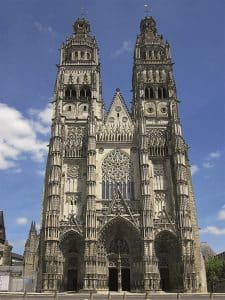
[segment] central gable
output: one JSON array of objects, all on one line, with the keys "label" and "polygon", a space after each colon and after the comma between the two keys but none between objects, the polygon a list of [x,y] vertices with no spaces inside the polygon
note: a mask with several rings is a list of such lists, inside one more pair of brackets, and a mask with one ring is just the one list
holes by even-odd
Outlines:
[{"label": "central gable", "polygon": [[105,124],[110,126],[117,127],[119,126],[130,127],[132,126],[132,121],[124,100],[121,94],[119,89],[116,89],[116,91],[114,95],[113,100],[106,118]]}]

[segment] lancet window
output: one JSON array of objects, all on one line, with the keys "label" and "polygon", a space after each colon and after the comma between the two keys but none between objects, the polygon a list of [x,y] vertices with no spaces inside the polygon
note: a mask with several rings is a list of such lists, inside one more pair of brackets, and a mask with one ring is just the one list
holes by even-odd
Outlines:
[{"label": "lancet window", "polygon": [[145,90],[145,98],[148,99],[153,99],[154,97],[154,91],[152,87],[146,87]]},{"label": "lancet window", "polygon": [[80,91],[80,95],[81,99],[90,99],[91,97],[91,91],[89,87],[87,86],[83,86]]},{"label": "lancet window", "polygon": [[75,87],[72,85],[68,85],[65,91],[65,99],[67,100],[71,100],[76,99],[76,95],[77,97]]},{"label": "lancet window", "polygon": [[102,164],[102,200],[111,200],[115,192],[119,190],[123,198],[131,201],[134,197],[134,184],[133,165],[128,154],[120,150],[113,150],[107,155]]}]

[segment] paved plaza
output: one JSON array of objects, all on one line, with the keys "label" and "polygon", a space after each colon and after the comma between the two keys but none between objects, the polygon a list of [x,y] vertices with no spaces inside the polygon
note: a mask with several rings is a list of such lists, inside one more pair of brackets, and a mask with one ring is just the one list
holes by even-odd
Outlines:
[{"label": "paved plaza", "polygon": [[79,300],[126,300],[130,299],[137,300],[160,300],[158,299],[167,300],[185,299],[188,300],[208,300],[215,299],[225,300],[225,293],[205,294],[187,294],[165,293],[160,293],[154,294],[152,293],[147,295],[143,293],[124,293],[112,292],[110,293],[56,293],[58,294],[50,293],[45,294],[33,293],[0,293],[0,300],[10,299],[11,300],[22,300],[27,299],[40,300],[38,299],[47,300]]}]

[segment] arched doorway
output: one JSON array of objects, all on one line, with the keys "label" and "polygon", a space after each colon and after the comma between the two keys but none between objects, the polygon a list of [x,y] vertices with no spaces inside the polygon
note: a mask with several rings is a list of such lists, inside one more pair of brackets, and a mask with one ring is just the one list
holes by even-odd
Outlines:
[{"label": "arched doorway", "polygon": [[141,271],[142,245],[139,231],[131,222],[124,218],[120,217],[114,217],[110,222],[106,224],[102,230],[100,237],[99,243],[104,246],[104,254],[106,265],[105,271],[106,281],[106,288],[112,291],[122,291],[140,290],[143,279],[143,275]]},{"label": "arched doorway", "polygon": [[172,233],[168,231],[161,231],[156,237],[154,243],[155,249],[155,253],[158,260],[158,265],[160,276],[160,285],[162,290],[167,292],[172,291],[182,291],[182,267],[181,250],[181,246],[176,236]]},{"label": "arched doorway", "polygon": [[67,291],[77,291],[82,288],[83,274],[83,263],[84,243],[82,237],[74,231],[70,231],[64,235],[60,243],[60,248],[62,252],[64,260],[63,263],[63,273],[62,286],[62,290]]}]

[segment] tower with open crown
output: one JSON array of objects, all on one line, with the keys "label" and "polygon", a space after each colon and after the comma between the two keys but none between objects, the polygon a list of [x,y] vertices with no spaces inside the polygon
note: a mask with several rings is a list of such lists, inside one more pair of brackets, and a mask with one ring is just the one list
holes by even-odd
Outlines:
[{"label": "tower with open crown", "polygon": [[54,94],[52,127],[46,171],[42,210],[42,222],[40,235],[38,259],[38,284],[37,289],[41,291],[102,290],[159,291],[205,291],[205,280],[199,245],[198,228],[186,144],[183,137],[178,111],[178,105],[169,44],[157,33],[156,24],[152,17],[145,17],[141,22],[134,52],[133,77],[132,81],[133,89],[132,111],[129,111],[119,89],[116,90],[109,111],[105,112],[102,97],[98,47],[95,39],[90,33],[90,26],[87,20],[80,18],[75,22],[73,35],[62,45]]}]

